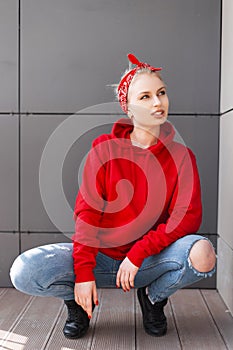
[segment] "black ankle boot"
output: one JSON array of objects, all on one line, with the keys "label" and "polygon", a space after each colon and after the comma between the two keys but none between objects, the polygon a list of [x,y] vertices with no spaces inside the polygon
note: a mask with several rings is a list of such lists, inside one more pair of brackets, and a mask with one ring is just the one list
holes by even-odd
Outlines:
[{"label": "black ankle boot", "polygon": [[164,299],[163,301],[152,304],[148,298],[146,294],[145,288],[139,288],[137,292],[138,298],[141,308],[143,316],[143,323],[145,331],[150,335],[155,336],[162,336],[166,334],[167,330],[167,323],[166,318],[164,314],[163,308],[167,303],[168,299]]},{"label": "black ankle boot", "polygon": [[[90,321],[87,314],[80,305],[79,305],[74,301],[76,300],[70,300],[68,301],[64,301],[67,307],[68,311],[68,317],[66,321],[65,325],[63,329],[63,333],[67,339],[68,338],[74,339],[83,337],[86,333],[89,327],[89,323]],[[94,306],[93,304],[93,308],[94,310]]]}]

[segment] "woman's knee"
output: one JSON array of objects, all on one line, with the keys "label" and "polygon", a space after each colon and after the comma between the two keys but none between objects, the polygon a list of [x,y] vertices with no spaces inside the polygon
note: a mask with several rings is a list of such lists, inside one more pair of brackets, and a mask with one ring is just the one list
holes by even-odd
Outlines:
[{"label": "woman's knee", "polygon": [[197,271],[205,273],[205,272],[209,272],[214,269],[216,262],[216,257],[214,249],[212,245],[209,241],[205,239],[202,239],[195,242],[190,251],[189,258],[192,265]]},{"label": "woman's knee", "polygon": [[27,251],[17,257],[11,268],[10,275],[12,282],[16,289],[28,294],[35,295],[42,295],[51,284],[62,276],[69,275],[67,276],[73,275],[72,243],[60,243],[58,244],[53,244],[37,247]]},{"label": "woman's knee", "polygon": [[27,287],[31,277],[30,268],[26,261],[24,261],[24,254],[22,254],[17,257],[13,263],[11,268],[10,271],[10,276],[13,286],[17,289],[23,292],[27,292]]},{"label": "woman's knee", "polygon": [[28,294],[33,294],[33,290],[35,289],[35,282],[38,278],[39,272],[43,266],[42,251],[39,246],[38,248],[34,248],[27,251],[18,256],[13,263],[10,272],[10,276],[12,283],[16,289]]}]

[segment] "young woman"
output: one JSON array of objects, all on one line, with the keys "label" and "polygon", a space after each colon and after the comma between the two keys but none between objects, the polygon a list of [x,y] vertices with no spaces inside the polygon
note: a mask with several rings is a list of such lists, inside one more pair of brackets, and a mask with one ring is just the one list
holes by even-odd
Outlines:
[{"label": "young woman", "polygon": [[82,183],[76,201],[74,213],[75,223],[75,233],[71,244],[54,244],[36,248],[24,253],[16,259],[11,270],[11,279],[16,288],[28,294],[59,297],[63,299],[68,309],[68,318],[63,330],[65,336],[69,338],[80,338],[87,332],[94,308],[98,303],[97,289],[103,287],[122,288],[125,292],[137,287],[137,293],[142,312],[145,332],[153,336],[161,336],[167,333],[167,324],[164,309],[169,296],[179,289],[212,275],[215,271],[215,252],[209,240],[196,234],[201,222],[202,213],[200,183],[195,158],[191,150],[174,140],[175,132],[171,124],[167,122],[169,103],[165,85],[159,73],[160,69],[139,61],[134,55],[129,54],[128,58],[135,67],[127,72],[120,81],[118,88],[118,96],[121,107],[128,117],[119,120],[114,124],[111,134],[102,135],[94,141],[86,161]]}]

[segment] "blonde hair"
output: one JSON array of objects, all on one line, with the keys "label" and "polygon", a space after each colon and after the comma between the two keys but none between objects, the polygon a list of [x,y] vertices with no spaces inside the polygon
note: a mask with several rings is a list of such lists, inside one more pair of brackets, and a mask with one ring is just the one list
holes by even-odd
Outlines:
[{"label": "blonde hair", "polygon": [[[138,75],[143,74],[153,74],[157,76],[161,81],[163,81],[162,77],[159,71],[154,71],[146,67],[144,67],[139,69],[138,69],[135,74],[130,84],[131,85],[132,83]],[[119,84],[112,84],[111,86],[114,88],[114,92],[116,100],[118,100],[118,88]],[[131,68],[129,68],[125,70],[125,71],[122,75],[120,79],[120,81],[130,72]]]}]

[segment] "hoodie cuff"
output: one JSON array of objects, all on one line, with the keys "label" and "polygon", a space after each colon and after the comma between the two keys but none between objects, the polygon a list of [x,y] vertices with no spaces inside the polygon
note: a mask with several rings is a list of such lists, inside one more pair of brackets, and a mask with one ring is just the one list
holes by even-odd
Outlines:
[{"label": "hoodie cuff", "polygon": [[127,254],[128,259],[136,266],[139,268],[140,268],[144,259],[145,258],[140,255],[132,248]]},{"label": "hoodie cuff", "polygon": [[75,283],[80,283],[92,281],[95,281],[95,277],[93,272],[92,269],[83,269],[81,270],[82,269],[75,271]]}]

